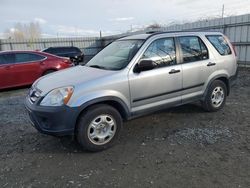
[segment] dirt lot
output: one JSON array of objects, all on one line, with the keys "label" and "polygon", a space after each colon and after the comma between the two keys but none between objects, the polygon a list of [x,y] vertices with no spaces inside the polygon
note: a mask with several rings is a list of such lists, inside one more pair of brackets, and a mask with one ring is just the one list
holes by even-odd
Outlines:
[{"label": "dirt lot", "polygon": [[81,150],[71,137],[57,138],[40,134],[30,125],[23,104],[24,97],[28,89],[14,90],[0,93],[0,187],[103,187],[221,187],[250,187],[250,83],[250,70],[241,69],[237,83],[233,89],[224,109],[215,113],[205,113],[198,104],[193,104],[171,109],[125,123],[124,130],[117,144],[111,149],[98,153],[89,153]]}]

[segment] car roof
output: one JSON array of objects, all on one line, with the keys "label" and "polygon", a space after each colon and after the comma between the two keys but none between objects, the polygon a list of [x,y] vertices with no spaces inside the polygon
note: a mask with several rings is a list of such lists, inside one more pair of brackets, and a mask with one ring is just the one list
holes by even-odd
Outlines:
[{"label": "car roof", "polygon": [[134,40],[138,39],[136,40],[142,39],[146,39],[152,35],[150,34],[139,34],[135,35],[132,35],[124,37],[118,40],[131,40],[136,39]]},{"label": "car roof", "polygon": [[13,53],[31,53],[40,55],[45,56],[51,56],[59,58],[62,58],[57,56],[56,56],[52,54],[47,53],[45,52],[37,51],[33,50],[35,51],[29,50],[11,50],[9,51],[0,51],[0,54]]},{"label": "car roof", "polygon": [[140,40],[145,40],[153,36],[162,35],[174,36],[191,35],[222,35],[222,33],[221,32],[205,31],[172,31],[170,32],[154,32],[143,34],[141,34],[133,35],[121,38],[118,40],[137,40],[135,39],[139,40],[142,39]]},{"label": "car roof", "polygon": [[78,48],[74,46],[52,46],[54,47],[49,47],[45,49],[52,48]]},{"label": "car roof", "polygon": [[33,53],[44,54],[44,53],[39,51],[33,50],[8,50],[4,51],[0,51],[0,53]]}]

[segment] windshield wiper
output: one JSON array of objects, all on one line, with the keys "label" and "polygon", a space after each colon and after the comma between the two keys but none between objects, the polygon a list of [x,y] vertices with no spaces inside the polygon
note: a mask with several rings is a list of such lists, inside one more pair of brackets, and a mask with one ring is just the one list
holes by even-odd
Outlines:
[{"label": "windshield wiper", "polygon": [[101,69],[108,69],[106,67],[98,65],[90,65],[89,67]]},{"label": "windshield wiper", "polygon": [[94,68],[102,69],[107,70],[111,70],[115,71],[116,70],[120,70],[120,68],[110,68],[98,65],[88,65],[90,66],[86,65],[84,66],[86,66]]}]

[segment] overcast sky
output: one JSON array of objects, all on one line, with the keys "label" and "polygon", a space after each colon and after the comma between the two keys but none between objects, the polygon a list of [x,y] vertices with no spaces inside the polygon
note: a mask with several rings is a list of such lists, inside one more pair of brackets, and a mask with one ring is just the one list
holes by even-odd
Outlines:
[{"label": "overcast sky", "polygon": [[250,13],[250,0],[165,0],[0,0],[0,33],[3,33],[7,29],[11,29],[17,22],[26,23],[33,21],[39,22],[44,36],[70,36],[74,35],[81,36],[98,36],[100,30],[106,35],[119,33],[127,31],[131,29],[137,29],[153,23],[168,24],[174,22],[180,23],[180,22],[196,20],[200,18],[217,16],[221,14],[223,4],[225,4],[225,15],[236,15]]}]

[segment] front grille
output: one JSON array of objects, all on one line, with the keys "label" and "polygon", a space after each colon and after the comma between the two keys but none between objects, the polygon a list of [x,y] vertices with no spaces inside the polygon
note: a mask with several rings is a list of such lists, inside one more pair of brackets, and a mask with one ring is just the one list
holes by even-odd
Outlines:
[{"label": "front grille", "polygon": [[34,103],[35,103],[40,96],[40,91],[36,89],[32,88],[31,88],[29,92],[29,97],[31,102]]}]

